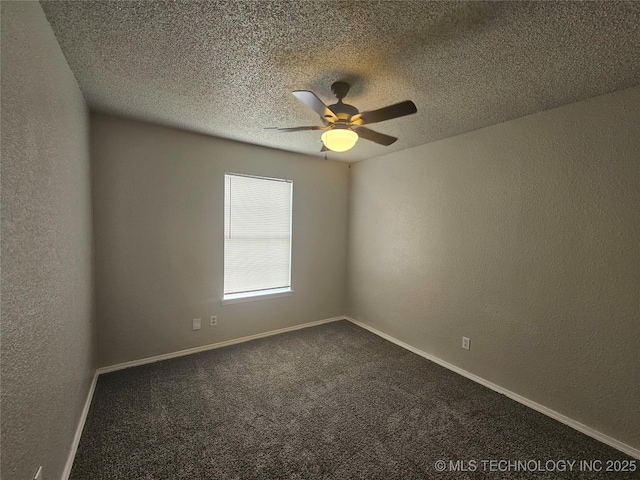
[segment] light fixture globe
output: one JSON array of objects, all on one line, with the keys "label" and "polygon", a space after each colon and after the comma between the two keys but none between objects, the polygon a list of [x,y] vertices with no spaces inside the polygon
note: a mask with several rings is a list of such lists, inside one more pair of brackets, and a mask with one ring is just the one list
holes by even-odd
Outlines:
[{"label": "light fixture globe", "polygon": [[346,128],[334,128],[327,131],[322,134],[321,139],[327,149],[336,152],[344,152],[350,150],[356,143],[359,137],[358,137],[357,133],[350,129]]}]

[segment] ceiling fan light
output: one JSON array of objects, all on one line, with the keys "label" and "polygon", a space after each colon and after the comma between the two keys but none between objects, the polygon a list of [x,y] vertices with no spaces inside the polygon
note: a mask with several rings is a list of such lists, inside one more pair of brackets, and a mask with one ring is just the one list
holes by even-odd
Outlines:
[{"label": "ceiling fan light", "polygon": [[323,133],[321,138],[326,148],[335,152],[344,152],[350,150],[356,143],[359,137],[353,130],[347,129],[334,128]]}]

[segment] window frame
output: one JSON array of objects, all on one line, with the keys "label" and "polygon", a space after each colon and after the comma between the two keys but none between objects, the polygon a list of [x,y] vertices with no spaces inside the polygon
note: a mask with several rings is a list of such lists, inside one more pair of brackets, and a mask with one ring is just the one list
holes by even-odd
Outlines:
[{"label": "window frame", "polygon": [[226,180],[227,176],[245,177],[264,180],[282,182],[290,184],[290,190],[289,239],[289,274],[288,287],[281,287],[227,294],[225,292],[225,270],[226,257],[225,246],[226,242],[225,231],[225,225],[223,222],[223,292],[221,299],[222,305],[226,305],[260,300],[288,296],[293,295],[292,262],[293,238],[293,180],[240,173],[230,172],[225,172],[224,177],[225,184],[223,190],[224,197],[222,202],[223,214],[223,221],[226,222]]}]

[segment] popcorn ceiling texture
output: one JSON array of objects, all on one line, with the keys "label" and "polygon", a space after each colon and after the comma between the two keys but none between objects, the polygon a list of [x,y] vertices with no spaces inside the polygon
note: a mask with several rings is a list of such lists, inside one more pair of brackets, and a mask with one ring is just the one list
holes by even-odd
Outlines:
[{"label": "popcorn ceiling texture", "polygon": [[41,464],[46,480],[60,479],[91,382],[95,365],[90,176],[88,138],[89,114],[81,93],[39,5],[33,2],[1,2],[2,29],[2,224],[2,251],[1,394],[2,479],[32,479]]},{"label": "popcorn ceiling texture", "polygon": [[365,111],[407,99],[415,101],[419,114],[375,125],[375,130],[401,138],[389,148],[361,140],[350,153],[330,154],[330,158],[356,160],[386,154],[627,87],[640,83],[640,2],[513,2],[335,1],[81,2],[45,1],[42,6],[91,109],[126,116],[256,144],[318,155],[321,132],[280,133],[263,128],[318,124],[319,118],[290,94],[293,89],[310,89],[330,104],[334,99],[329,85],[339,79],[353,83],[347,102]]}]

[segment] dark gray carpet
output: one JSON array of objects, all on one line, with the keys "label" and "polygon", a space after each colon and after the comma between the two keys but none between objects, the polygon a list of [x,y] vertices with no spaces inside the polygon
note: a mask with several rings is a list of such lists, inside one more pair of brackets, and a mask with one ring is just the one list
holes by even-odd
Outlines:
[{"label": "dark gray carpet", "polygon": [[[581,472],[575,463],[572,471],[539,471],[561,468],[560,460],[600,460],[604,471],[607,461],[638,462],[621,453],[543,415],[426,360],[344,320],[211,351],[106,374],[100,376],[71,475],[71,480],[106,479],[422,479],[533,478],[554,479],[639,478],[638,473]],[[537,472],[523,471],[524,467],[485,463],[481,460],[513,460],[542,462]],[[472,471],[451,471],[449,461],[461,460],[460,466]],[[447,461],[444,473],[435,470],[437,460]]]}]

